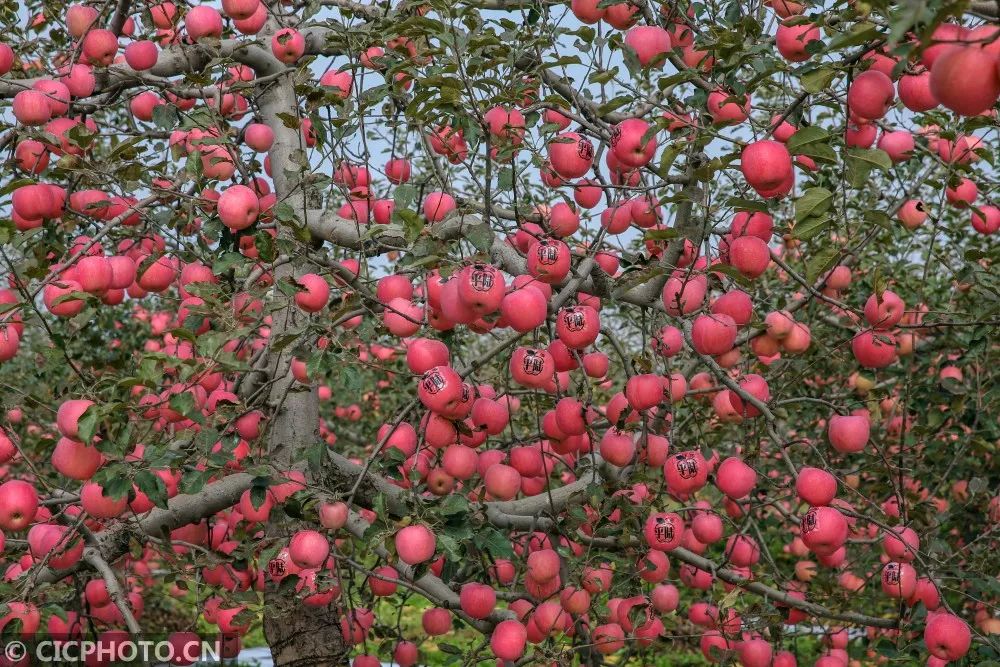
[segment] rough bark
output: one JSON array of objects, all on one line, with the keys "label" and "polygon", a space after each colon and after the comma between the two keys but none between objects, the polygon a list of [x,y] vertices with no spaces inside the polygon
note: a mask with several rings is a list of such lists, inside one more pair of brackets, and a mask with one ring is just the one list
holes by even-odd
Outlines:
[{"label": "rough bark", "polygon": [[[334,607],[315,608],[304,605],[290,589],[281,590],[269,581],[265,593],[264,630],[276,667],[308,666],[318,667],[348,664],[347,649],[341,635],[339,613]],[[295,348],[290,346],[280,351],[269,351],[267,365],[273,378],[268,401],[273,415],[268,437],[269,458],[276,471],[302,470],[306,475],[304,450],[318,442],[318,396],[293,380],[290,367]],[[262,121],[274,129],[275,141],[270,153],[274,186],[278,201],[288,204],[296,211],[300,224],[304,224],[307,213],[294,153],[304,150],[301,132],[295,128],[288,128],[280,115],[297,114],[298,106],[289,69],[289,76],[279,76],[266,89],[260,99]],[[270,339],[274,341],[303,324],[307,316],[289,300],[287,305],[273,314]],[[302,272],[298,262],[289,262],[276,267],[273,273],[275,283],[288,282]],[[272,522],[268,527],[268,537],[284,542],[294,529],[293,525]],[[280,238],[291,238],[288,228],[280,228]],[[277,73],[285,67],[275,61],[271,65]],[[278,29],[272,18],[269,26],[270,32]],[[275,290],[275,298],[284,298],[279,290]],[[257,70],[258,77],[266,73]]]}]

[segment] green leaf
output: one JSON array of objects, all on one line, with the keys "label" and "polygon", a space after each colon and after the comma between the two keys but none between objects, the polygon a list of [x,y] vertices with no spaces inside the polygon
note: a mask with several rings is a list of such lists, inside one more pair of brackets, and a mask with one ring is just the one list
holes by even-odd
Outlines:
[{"label": "green leaf", "polygon": [[152,115],[152,120],[155,125],[163,129],[173,129],[177,127],[178,123],[178,116],[176,108],[172,105],[164,104],[159,104],[153,108]]},{"label": "green leaf", "polygon": [[205,107],[198,107],[185,114],[182,120],[180,129],[187,130],[209,126],[215,122],[211,111]]},{"label": "green leaf", "polygon": [[203,471],[186,471],[181,480],[180,489],[182,493],[189,494],[197,494],[202,490],[209,479],[216,473],[210,469]]},{"label": "green leaf", "polygon": [[256,478],[253,482],[250,491],[250,500],[251,504],[255,510],[259,510],[266,500],[268,488],[268,480],[265,478]]},{"label": "green leaf", "polygon": [[404,238],[408,244],[413,243],[420,235],[425,227],[425,222],[424,218],[412,210],[406,209],[401,209],[397,206],[393,212],[393,218],[401,223],[404,234]]},{"label": "green leaf", "polygon": [[464,559],[464,551],[461,547],[459,541],[447,533],[442,533],[437,536],[437,543],[446,556],[458,560]]},{"label": "green leaf", "polygon": [[569,32],[566,34],[574,35],[587,44],[591,44],[594,40],[596,36],[596,31],[588,26],[584,25],[577,29]]},{"label": "green leaf", "polygon": [[19,179],[15,179],[8,183],[0,189],[0,196],[9,194],[14,191],[24,186],[35,184],[34,180],[27,178],[21,178]]},{"label": "green leaf", "polygon": [[224,274],[237,265],[243,263],[245,259],[243,255],[233,252],[226,252],[213,263],[212,272],[216,275]]},{"label": "green leaf", "polygon": [[651,240],[655,241],[660,240],[667,240],[677,238],[680,234],[675,228],[668,228],[664,229],[660,229],[646,230],[643,237],[647,240]]},{"label": "green leaf", "polygon": [[881,639],[876,645],[876,651],[881,655],[888,658],[894,658],[898,655],[898,651],[892,641],[887,639]]},{"label": "green leaf", "polygon": [[811,239],[824,229],[830,222],[829,216],[825,215],[809,217],[802,222],[795,225],[792,231],[795,238],[805,241]]},{"label": "green leaf", "polygon": [[968,388],[960,382],[952,378],[946,378],[940,381],[942,388],[950,394],[960,396],[968,393]]},{"label": "green leaf", "polygon": [[807,190],[796,200],[794,205],[795,211],[795,219],[797,223],[802,221],[809,217],[818,217],[828,211],[832,203],[833,197],[833,193],[828,189],[821,187],[815,187]]},{"label": "green leaf", "polygon": [[435,264],[441,260],[441,258],[438,254],[422,255],[415,252],[409,254],[404,262],[404,265],[410,268],[415,268],[420,266],[431,265]]},{"label": "green leaf", "polygon": [[148,470],[141,470],[135,474],[134,483],[138,489],[148,497],[151,502],[158,507],[167,508],[167,496],[165,484],[161,478]]},{"label": "green leaf", "polygon": [[95,405],[91,405],[86,410],[78,421],[78,436],[79,440],[85,443],[90,443],[96,433],[97,425],[101,417],[99,408]]},{"label": "green leaf", "polygon": [[869,23],[859,23],[853,25],[849,32],[841,34],[831,41],[826,50],[830,52],[840,50],[847,47],[861,45],[873,40],[881,36],[876,25]]},{"label": "green leaf", "polygon": [[891,159],[887,153],[880,149],[870,149],[848,148],[847,153],[847,160],[849,165],[852,161],[866,163],[871,167],[876,167],[884,172],[888,172],[892,168],[892,163]]},{"label": "green leaf", "polygon": [[588,79],[589,83],[593,84],[604,85],[611,81],[618,73],[618,67],[614,67],[609,70],[602,70],[593,72]]},{"label": "green leaf", "polygon": [[[132,159],[139,153],[132,148],[148,138],[144,135],[140,134],[120,143],[116,145],[107,158],[108,163],[118,160]],[[158,106],[154,108],[154,118],[155,116],[155,110],[162,107]],[[172,125],[169,127],[174,127],[177,125]]]},{"label": "green leaf", "polygon": [[832,245],[821,248],[815,255],[808,258],[806,262],[806,277],[809,283],[814,283],[823,275],[833,267],[839,256],[839,251],[837,247]]},{"label": "green leaf", "polygon": [[12,221],[8,220],[0,220],[0,244],[5,244],[10,242],[10,241],[15,235],[16,228]]},{"label": "green leaf", "polygon": [[185,171],[192,176],[196,180],[200,179],[203,173],[203,167],[200,152],[195,150],[190,152],[187,157],[185,163]]},{"label": "green leaf", "polygon": [[364,231],[360,237],[360,241],[364,242],[365,241],[382,236],[390,232],[390,229],[393,233],[397,233],[401,230],[390,225],[382,224],[372,224],[364,227]]},{"label": "green leaf", "polygon": [[412,203],[416,200],[417,195],[417,191],[414,186],[407,184],[403,184],[396,187],[393,193],[393,199],[397,210],[409,208]]},{"label": "green leaf", "polygon": [[881,302],[882,295],[886,288],[886,282],[884,277],[882,274],[880,266],[876,265],[873,271],[872,283],[873,289],[873,293],[875,294],[877,302]]},{"label": "green leaf", "polygon": [[679,142],[675,142],[667,145],[662,152],[658,166],[657,171],[660,177],[666,179],[668,176],[671,168],[676,159],[684,151],[684,146]]},{"label": "green leaf", "polygon": [[800,79],[803,89],[809,93],[818,93],[827,87],[837,75],[837,70],[827,66],[822,66],[817,69],[813,70],[802,75]]},{"label": "green leaf", "polygon": [[[115,499],[120,499],[127,496],[132,487],[131,483],[125,475],[115,474],[102,483],[103,490],[103,494],[106,498]],[[188,476],[184,474],[184,479]]]},{"label": "green leaf", "polygon": [[442,516],[450,516],[458,514],[467,514],[469,511],[469,504],[467,499],[463,496],[456,494],[451,494],[444,498],[439,507],[439,511]]},{"label": "green leaf", "polygon": [[514,554],[513,549],[509,538],[495,529],[488,527],[484,527],[477,530],[475,534],[474,541],[476,545],[496,558],[511,558]]},{"label": "green leaf", "polygon": [[96,132],[92,133],[84,123],[79,123],[71,128],[66,134],[70,142],[84,149],[88,149],[97,136]]},{"label": "green leaf", "polygon": [[342,368],[341,377],[341,381],[345,390],[349,393],[359,391],[363,385],[360,372],[356,366],[351,365],[347,365]]},{"label": "green leaf", "polygon": [[465,238],[478,250],[482,252],[489,252],[494,242],[494,235],[489,225],[485,223],[480,223],[466,229],[465,234]]},{"label": "green leaf", "polygon": [[867,184],[872,170],[877,168],[886,173],[891,167],[892,163],[887,153],[878,149],[864,150],[866,149],[849,148],[845,156],[846,166],[846,174],[848,183],[854,187],[863,187]]},{"label": "green leaf", "polygon": [[797,154],[802,153],[803,148],[812,143],[829,141],[830,133],[818,126],[808,126],[797,130],[788,140],[787,147],[790,153]]},{"label": "green leaf", "polygon": [[373,105],[388,97],[391,92],[391,86],[385,84],[381,84],[364,91],[362,95],[364,105]]},{"label": "green leaf", "polygon": [[710,270],[714,273],[723,274],[741,285],[748,286],[750,283],[746,276],[745,276],[734,266],[719,263],[712,266]]},{"label": "green leaf", "polygon": [[265,230],[260,230],[254,236],[254,244],[258,251],[260,259],[265,262],[272,262],[277,258],[277,253],[274,238]]},{"label": "green leaf", "polygon": [[612,112],[634,101],[634,96],[630,95],[624,95],[613,99],[600,106],[598,110],[598,115],[604,115]]},{"label": "green leaf", "polygon": [[666,269],[658,265],[654,265],[639,269],[626,272],[616,279],[615,284],[615,289],[624,292],[629,290],[637,286],[648,282],[656,277],[667,273]]},{"label": "green leaf", "polygon": [[284,113],[277,113],[276,116],[281,119],[284,126],[290,129],[299,129],[301,122],[297,115],[283,112]]},{"label": "green leaf", "polygon": [[276,219],[281,222],[290,222],[297,219],[294,208],[286,202],[280,202],[273,207],[273,214]]},{"label": "green leaf", "polygon": [[313,237],[307,225],[299,225],[295,223],[288,223],[296,239],[303,243],[312,243]]},{"label": "green leaf", "polygon": [[172,395],[169,400],[169,405],[170,409],[186,417],[192,417],[195,410],[195,402],[193,394],[185,391]]},{"label": "green leaf", "polygon": [[738,587],[734,587],[734,589],[728,593],[719,601],[718,606],[721,609],[727,609],[733,606],[737,602],[743,590]]},{"label": "green leaf", "polygon": [[765,202],[756,200],[750,200],[741,198],[731,197],[726,201],[726,206],[737,210],[746,211],[757,211],[765,213],[769,212],[768,206]]},{"label": "green leaf", "polygon": [[271,344],[271,349],[275,352],[279,352],[285,349],[290,345],[296,342],[302,334],[304,330],[300,329],[295,331],[288,331],[281,335],[275,336]]},{"label": "green leaf", "polygon": [[892,221],[886,213],[882,211],[872,209],[864,211],[864,220],[869,223],[881,226],[887,229],[892,229],[894,226]]},{"label": "green leaf", "polygon": [[292,518],[302,520],[304,516],[302,509],[302,498],[303,492],[296,492],[282,504],[282,509],[287,516]]},{"label": "green leaf", "polygon": [[837,161],[836,154],[830,146],[830,133],[816,126],[808,126],[796,131],[789,140],[787,145],[789,152],[795,155],[804,155],[823,162],[833,163]]}]

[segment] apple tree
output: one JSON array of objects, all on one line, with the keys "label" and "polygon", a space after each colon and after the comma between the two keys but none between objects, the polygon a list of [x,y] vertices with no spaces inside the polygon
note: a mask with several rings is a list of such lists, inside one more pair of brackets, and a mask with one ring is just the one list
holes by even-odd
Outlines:
[{"label": "apple tree", "polygon": [[0,624],[5,636],[123,639],[167,631],[176,645],[220,631],[228,654],[262,635],[278,665],[639,665],[724,663],[751,666],[988,663],[1000,661],[1000,487],[998,401],[997,101],[1000,96],[1000,5],[993,1],[585,0],[220,1],[31,0],[0,5],[0,101],[4,166],[0,180]]}]

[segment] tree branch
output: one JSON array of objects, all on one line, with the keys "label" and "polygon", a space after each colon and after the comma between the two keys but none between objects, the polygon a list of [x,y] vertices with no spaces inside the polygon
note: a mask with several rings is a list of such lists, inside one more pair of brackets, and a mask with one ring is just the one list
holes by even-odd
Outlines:
[{"label": "tree branch", "polygon": [[129,605],[128,600],[115,573],[96,547],[86,547],[83,554],[83,560],[102,576],[111,599],[121,614],[131,635],[136,636],[141,635],[141,630]]},{"label": "tree branch", "polygon": [[[157,536],[188,524],[194,523],[234,505],[239,499],[243,492],[250,488],[253,478],[250,474],[238,473],[207,485],[199,493],[178,495],[168,501],[167,508],[155,508],[144,517],[138,520],[123,521],[95,534],[92,549],[107,563],[113,563],[127,553],[131,539],[143,541],[146,535]],[[54,583],[79,570],[81,565],[65,570],[43,569],[35,579],[41,583]]]}]

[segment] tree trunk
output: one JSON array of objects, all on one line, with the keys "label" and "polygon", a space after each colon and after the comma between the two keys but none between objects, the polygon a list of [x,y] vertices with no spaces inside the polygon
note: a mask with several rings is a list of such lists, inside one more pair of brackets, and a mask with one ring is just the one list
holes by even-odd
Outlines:
[{"label": "tree trunk", "polygon": [[339,614],[333,607],[313,608],[306,606],[292,596],[281,596],[268,589],[264,622],[264,632],[276,667],[329,667],[349,665],[348,651],[341,636]]},{"label": "tree trunk", "polygon": [[[341,634],[339,612],[334,606],[321,608],[308,607],[296,597],[294,589],[281,590],[269,580],[265,593],[264,630],[276,667],[306,666],[317,667],[349,664],[347,647]],[[274,379],[268,399],[272,417],[268,443],[269,461],[277,471],[302,470],[309,480],[309,471],[304,464],[306,450],[318,442],[319,411],[316,391],[294,381],[290,367],[295,346],[288,346],[283,351],[269,351],[268,369]],[[306,150],[300,130],[287,127],[279,114],[298,116],[298,105],[290,76],[283,76],[268,84],[260,100],[262,121],[274,130],[275,140],[270,155],[277,202],[288,204],[295,210],[298,224],[305,224],[305,200],[295,175],[285,171],[299,172],[298,160],[291,159],[295,152]],[[274,313],[270,333],[271,341],[304,324],[307,316],[289,298],[287,307]],[[287,282],[300,273],[299,262],[291,261],[273,270],[274,283]],[[287,521],[283,524],[270,523],[267,536],[279,541],[287,540],[296,527]],[[279,239],[294,239],[287,228],[279,227]],[[265,44],[277,28],[273,18],[269,22]],[[286,68],[275,60],[275,72]],[[275,290],[276,298],[285,298],[280,291]],[[257,77],[270,73],[258,71]]]}]

